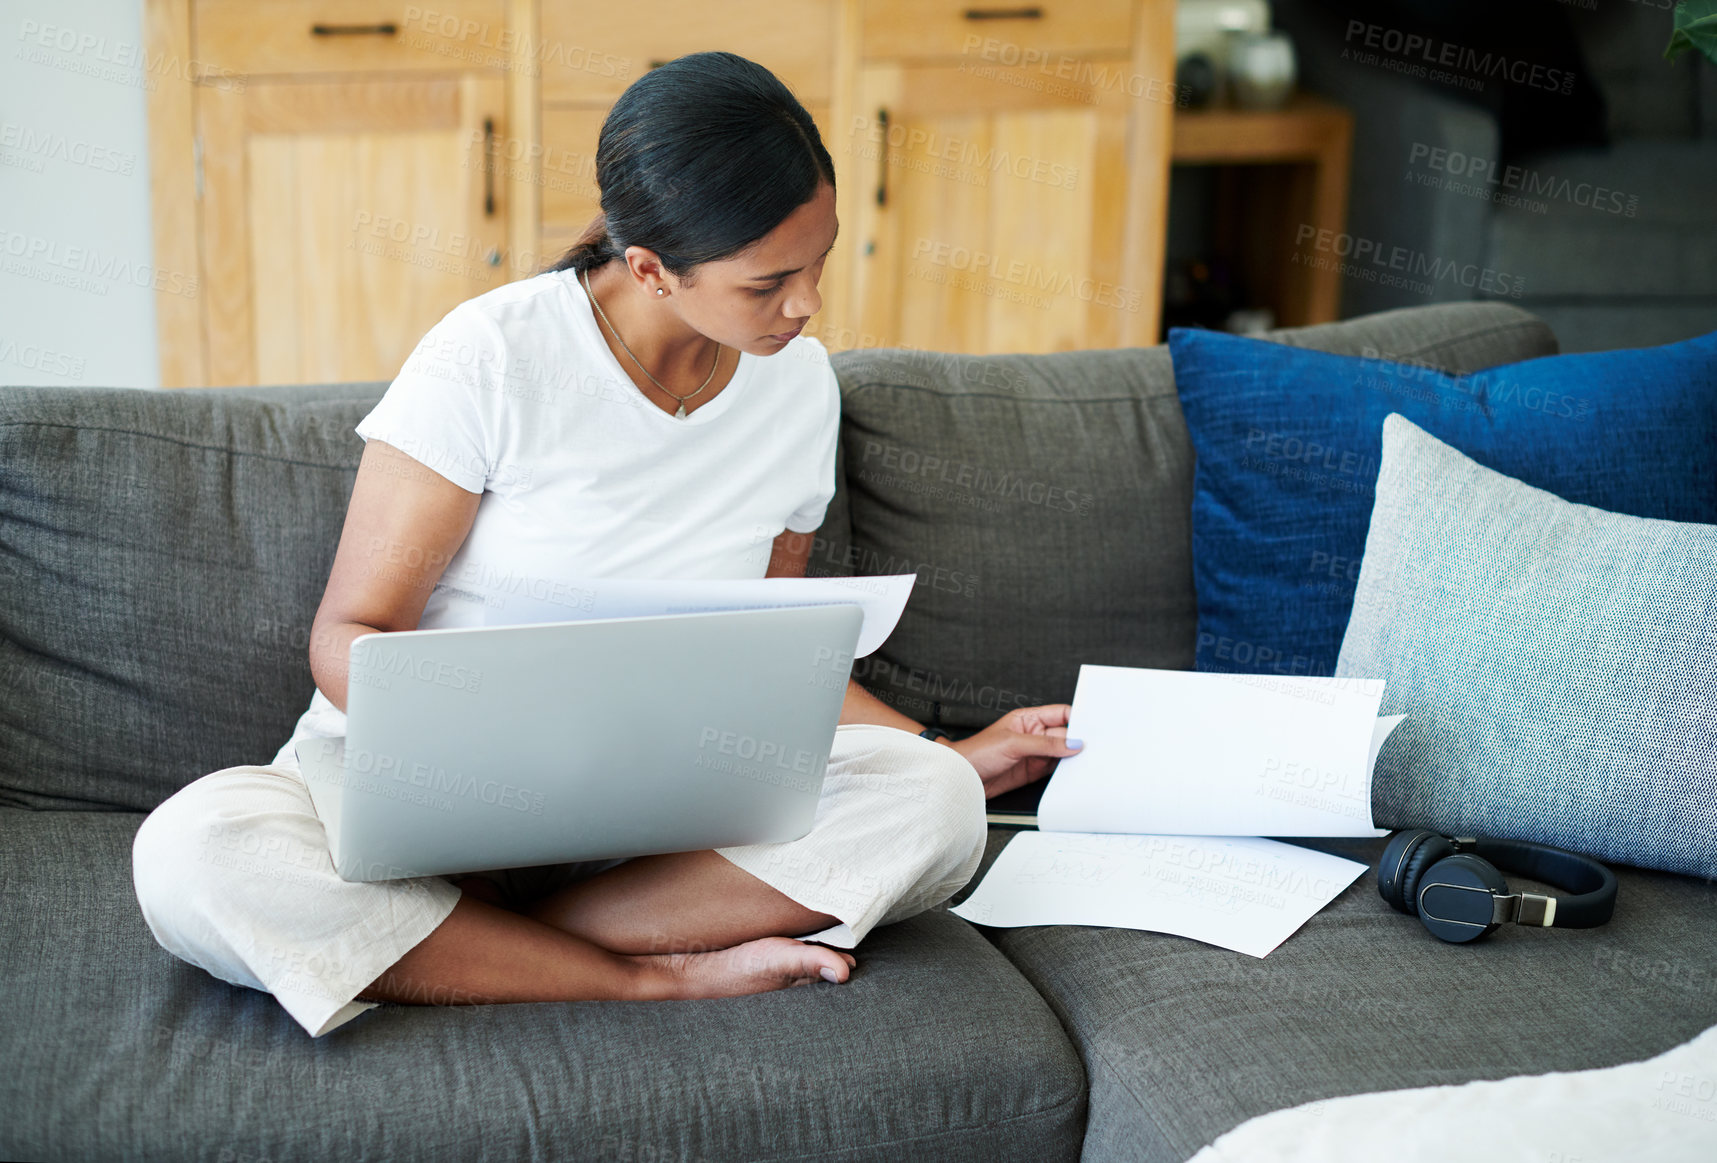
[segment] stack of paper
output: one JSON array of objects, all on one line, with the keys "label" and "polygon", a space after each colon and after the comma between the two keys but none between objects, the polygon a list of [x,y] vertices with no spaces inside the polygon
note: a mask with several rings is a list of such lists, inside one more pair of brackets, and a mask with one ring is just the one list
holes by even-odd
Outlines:
[{"label": "stack of paper", "polygon": [[1016,834],[972,896],[951,911],[977,923],[995,926],[1081,924],[1132,927],[1186,936],[1261,957],[1280,944],[1364,871],[1360,863],[1258,836],[1362,837],[1383,835],[1370,818],[1371,775],[1380,748],[1403,716],[1377,717],[1384,681],[1269,675],[1231,675],[1086,665],[1081,668],[1067,734],[1086,743],[1080,754],[1061,761],[1042,794],[1036,831]]},{"label": "stack of paper", "polygon": [[1375,836],[1370,807],[1371,772],[1383,741],[1404,716],[1378,717],[1384,681],[1268,675],[1235,675],[1082,665],[1067,734],[1087,743],[1081,754],[1062,760],[1045,788],[1038,812],[1039,828],[1052,831],[1261,836]]}]

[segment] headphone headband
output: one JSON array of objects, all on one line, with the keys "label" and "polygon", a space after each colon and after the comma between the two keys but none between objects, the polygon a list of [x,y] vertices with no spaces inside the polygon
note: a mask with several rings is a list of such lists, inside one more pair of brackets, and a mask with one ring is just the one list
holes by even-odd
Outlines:
[{"label": "headphone headband", "polygon": [[1588,928],[1598,926],[1610,921],[1617,893],[1617,880],[1609,869],[1589,857],[1528,841],[1476,838],[1471,842],[1470,851],[1501,869],[1554,886],[1572,895],[1551,898],[1554,910],[1544,924],[1565,928]]}]

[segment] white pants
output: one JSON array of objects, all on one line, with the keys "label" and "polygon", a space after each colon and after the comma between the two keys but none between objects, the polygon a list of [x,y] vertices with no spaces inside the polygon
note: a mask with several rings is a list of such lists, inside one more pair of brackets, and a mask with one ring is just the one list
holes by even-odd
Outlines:
[{"label": "white pants", "polygon": [[[446,919],[461,892],[443,876],[365,883],[344,881],[335,873],[322,826],[296,767],[280,762],[227,768],[199,778],[159,805],[140,826],[133,848],[134,885],[146,923],[166,950],[227,982],[271,993],[312,1036],[320,1036],[375,1005],[354,998]],[[859,724],[838,726],[812,830],[796,841],[715,849],[720,855],[809,909],[838,917],[839,925],[799,939],[852,949],[876,926],[909,918],[950,898],[969,881],[981,860],[987,833],[983,784],[972,766],[951,749],[899,729]],[[617,858],[485,874],[517,896],[541,895],[624,862]]]}]

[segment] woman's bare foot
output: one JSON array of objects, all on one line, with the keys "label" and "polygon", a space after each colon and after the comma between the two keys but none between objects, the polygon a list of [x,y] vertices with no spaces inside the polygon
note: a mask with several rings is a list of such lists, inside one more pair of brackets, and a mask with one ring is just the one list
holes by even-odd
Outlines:
[{"label": "woman's bare foot", "polygon": [[636,956],[631,959],[641,966],[641,995],[653,999],[683,999],[727,997],[766,992],[812,983],[820,980],[847,981],[857,959],[840,951],[786,937],[766,937],[719,950]]}]

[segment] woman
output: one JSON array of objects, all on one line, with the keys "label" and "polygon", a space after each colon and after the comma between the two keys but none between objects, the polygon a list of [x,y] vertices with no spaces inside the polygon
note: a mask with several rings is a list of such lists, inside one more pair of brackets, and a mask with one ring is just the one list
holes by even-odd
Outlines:
[{"label": "woman", "polygon": [[436,324],[356,431],[366,442],[309,654],[317,689],[292,738],[268,765],[225,768],[191,783],[149,815],[134,841],[134,883],[150,930],[167,950],[225,980],[270,992],[315,1037],[382,1001],[449,1003],[733,996],[847,977],[857,961],[849,953],[875,925],[904,919],[948,899],[972,877],[985,846],[984,798],[1041,776],[1065,746],[1066,706],[1023,709],[963,742],[919,738],[920,726],[850,683],[812,831],[798,841],[486,873],[353,884],[337,877],[293,752],[301,737],[343,735],[348,645],[361,633],[477,624],[505,592],[583,577],[801,576],[831,492],[840,396],[825,350],[799,331],[820,306],[816,283],[836,233],[833,164],[808,113],[767,69],[728,53],[701,53],[655,68],[627,89],[603,123],[596,162],[604,214],[553,269],[468,300]]}]

